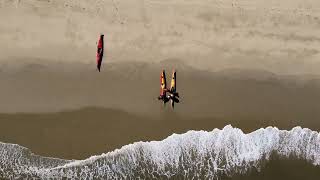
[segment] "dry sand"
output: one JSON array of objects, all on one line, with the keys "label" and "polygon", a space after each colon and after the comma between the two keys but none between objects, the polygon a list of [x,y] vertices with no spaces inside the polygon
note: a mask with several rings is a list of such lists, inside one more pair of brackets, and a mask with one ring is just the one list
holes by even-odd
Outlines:
[{"label": "dry sand", "polygon": [[308,73],[319,74],[320,44],[320,36],[318,32],[320,25],[320,2],[316,0],[187,0],[130,0],[125,1],[113,0],[54,0],[0,0],[0,62],[14,64],[31,60],[43,62],[48,59],[52,61],[93,64],[95,54],[95,46],[99,33],[104,33],[106,41],[106,57],[108,62],[131,61],[158,62],[164,59],[173,58],[180,59],[194,67],[211,70],[220,70],[226,68],[258,68],[277,73],[285,74]]}]

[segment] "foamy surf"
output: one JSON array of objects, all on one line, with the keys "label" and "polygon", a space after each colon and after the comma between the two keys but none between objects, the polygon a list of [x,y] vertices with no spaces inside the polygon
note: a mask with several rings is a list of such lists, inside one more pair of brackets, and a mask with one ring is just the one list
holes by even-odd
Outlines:
[{"label": "foamy surf", "polygon": [[215,128],[212,132],[200,131],[189,131],[183,134],[174,134],[161,141],[139,142],[121,147],[123,148],[101,155],[93,156],[84,160],[66,160],[43,157],[35,155],[28,149],[17,145],[0,143],[0,177],[9,179],[18,178],[54,178],[59,179],[64,178],[85,179],[127,179],[140,178],[144,179],[148,178],[185,178],[190,179],[194,178],[209,179],[218,178],[223,175],[243,174],[254,168],[259,170],[262,164],[268,161],[273,153],[284,158],[294,157],[306,160],[314,165],[320,165],[320,136],[318,132],[306,128],[296,127],[289,131],[285,130],[280,130],[275,127],[262,128],[248,134],[243,133],[242,130],[229,125],[220,130]]}]

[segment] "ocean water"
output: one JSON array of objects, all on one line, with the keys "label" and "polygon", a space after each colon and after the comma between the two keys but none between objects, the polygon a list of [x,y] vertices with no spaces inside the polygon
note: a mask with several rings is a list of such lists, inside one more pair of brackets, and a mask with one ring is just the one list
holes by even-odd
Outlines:
[{"label": "ocean water", "polygon": [[0,143],[0,177],[4,179],[21,179],[30,178],[49,179],[47,178],[60,179],[68,178],[73,179],[219,179],[236,177],[247,174],[253,170],[257,172],[262,172],[265,166],[273,156],[283,159],[299,159],[305,161],[311,167],[320,167],[320,137],[319,133],[306,128],[296,127],[290,130],[280,130],[275,127],[262,128],[247,134],[240,129],[228,125],[221,129],[215,129],[209,132],[205,131],[189,131],[183,134],[174,134],[161,141],[139,142],[123,146],[122,148],[104,154],[98,155],[82,160],[68,160],[39,156],[34,154],[28,149],[19,145],[4,143]]}]

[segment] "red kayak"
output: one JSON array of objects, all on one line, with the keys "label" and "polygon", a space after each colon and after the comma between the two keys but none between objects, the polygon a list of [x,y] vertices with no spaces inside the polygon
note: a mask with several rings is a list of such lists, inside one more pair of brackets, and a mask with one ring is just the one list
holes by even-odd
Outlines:
[{"label": "red kayak", "polygon": [[104,36],[105,35],[101,34],[99,39],[97,47],[97,51],[96,58],[97,68],[99,71],[100,72],[101,65],[102,63],[104,48]]}]

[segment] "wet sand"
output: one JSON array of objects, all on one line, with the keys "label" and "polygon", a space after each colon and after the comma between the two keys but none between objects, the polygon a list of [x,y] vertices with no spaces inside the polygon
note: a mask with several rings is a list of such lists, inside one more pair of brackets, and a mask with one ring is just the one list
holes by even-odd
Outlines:
[{"label": "wet sand", "polygon": [[[115,149],[134,142],[142,141],[161,140],[174,133],[183,133],[189,130],[205,130],[210,131],[216,128],[222,128],[226,125],[230,124],[241,129],[246,132],[250,132],[254,130],[274,124],[280,124],[279,129],[289,129],[297,125],[290,121],[280,120],[272,122],[266,120],[243,118],[234,118],[229,120],[216,118],[188,118],[179,116],[173,113],[169,113],[155,118],[129,114],[123,111],[97,108],[87,108],[85,109],[69,112],[45,114],[0,114],[0,120],[1,126],[0,128],[1,142],[15,143],[27,147],[37,154],[45,156],[55,157],[69,159],[83,159],[95,155],[111,151]],[[319,123],[309,127],[318,131],[320,127]]]},{"label": "wet sand", "polygon": [[15,68],[5,67],[0,74],[1,91],[0,96],[1,100],[0,112],[5,113],[28,112],[36,113],[43,112],[54,112],[87,107],[100,107],[124,110],[129,112],[155,116],[163,114],[161,104],[156,100],[160,91],[159,78],[161,69],[166,69],[169,82],[172,69],[177,69],[177,88],[181,95],[181,103],[176,107],[175,112],[183,116],[192,117],[214,117],[227,119],[240,118],[249,118],[262,119],[270,122],[280,120],[292,121],[292,124],[303,125],[312,127],[318,123],[320,90],[319,76],[297,75],[287,76],[274,74],[267,71],[253,70],[230,69],[216,72],[203,71],[195,69],[178,60],[167,60],[157,63],[136,63],[132,62],[122,63],[106,63],[101,73],[97,72],[94,65],[80,64],[76,65],[48,63],[44,65],[40,64],[28,64]]},{"label": "wet sand", "polygon": [[277,157],[273,157],[271,161],[265,164],[265,165],[259,172],[255,169],[250,172],[249,172],[244,175],[238,175],[231,177],[233,178],[224,177],[221,179],[244,180],[267,180],[271,179],[278,180],[288,180],[286,179],[295,180],[305,179],[308,180],[317,179],[320,175],[320,168],[318,165],[317,167],[307,162],[302,160],[298,160],[293,158],[289,159],[282,159]]},{"label": "wet sand", "polygon": [[[106,64],[103,73],[91,72],[85,72],[85,65],[72,72],[59,71],[59,66],[42,67],[33,64],[16,69],[16,71],[2,72],[0,81],[3,86],[0,96],[2,100],[0,119],[0,141],[19,144],[27,147],[37,154],[70,159],[82,159],[92,155],[110,151],[135,141],[161,140],[174,133],[183,133],[189,130],[206,130],[210,131],[215,128],[222,128],[228,124],[248,132],[267,126],[275,126],[281,129],[290,129],[296,126],[306,127],[319,132],[320,126],[320,114],[318,110],[320,91],[319,81],[314,77],[281,76],[263,71],[241,70],[232,69],[214,73],[196,70],[177,61],[165,61],[161,64],[135,63]],[[156,98],[159,92],[159,83],[160,67],[177,67],[178,89],[181,95],[181,101],[173,111],[169,105],[165,107]],[[62,67],[67,68],[67,64]]]}]

